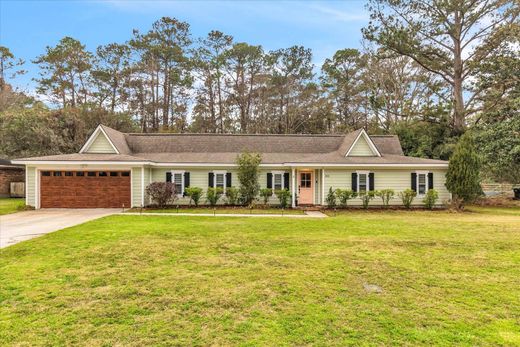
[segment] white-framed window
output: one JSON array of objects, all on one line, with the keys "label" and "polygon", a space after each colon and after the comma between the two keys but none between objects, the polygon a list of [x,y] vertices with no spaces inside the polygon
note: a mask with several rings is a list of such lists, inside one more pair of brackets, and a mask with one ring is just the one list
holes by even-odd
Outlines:
[{"label": "white-framed window", "polygon": [[212,185],[216,188],[222,188],[222,189],[225,193],[226,187],[226,176],[227,172],[225,171],[214,171],[214,185]]},{"label": "white-framed window", "polygon": [[183,196],[184,192],[184,184],[185,186],[184,177],[184,171],[173,171],[171,172],[172,176],[172,182],[175,186],[175,191],[177,196]]},{"label": "white-framed window", "polygon": [[282,171],[273,171],[272,174],[272,183],[273,191],[280,190],[284,189],[285,184],[284,179],[284,172]]},{"label": "white-framed window", "polygon": [[358,178],[357,187],[357,192],[359,193],[363,193],[368,191],[369,189],[369,172],[367,171],[357,171],[357,180]]},{"label": "white-framed window", "polygon": [[420,171],[422,172],[416,172],[416,178],[417,194],[420,195],[425,195],[428,190],[428,172],[424,171]]}]

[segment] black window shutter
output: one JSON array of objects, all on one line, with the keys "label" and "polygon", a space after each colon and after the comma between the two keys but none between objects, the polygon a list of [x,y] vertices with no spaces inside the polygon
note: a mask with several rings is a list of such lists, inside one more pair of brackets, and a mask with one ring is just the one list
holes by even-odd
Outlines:
[{"label": "black window shutter", "polygon": [[166,172],[166,182],[172,182],[172,173],[170,172]]},{"label": "black window shutter", "polygon": [[186,192],[186,188],[188,188],[190,184],[190,176],[189,172],[184,172],[184,187],[182,196],[185,197],[187,195]]},{"label": "black window shutter", "polygon": [[226,175],[226,187],[232,187],[232,174],[231,172],[227,172]]},{"label": "black window shutter", "polygon": [[208,187],[214,187],[214,174],[213,172],[209,172],[208,177]]},{"label": "black window shutter", "polygon": [[272,188],[272,173],[267,173],[267,188]]},{"label": "black window shutter", "polygon": [[428,174],[428,189],[433,189],[434,186],[433,181],[434,183],[433,178],[433,174],[434,173],[430,172]]},{"label": "black window shutter", "polygon": [[369,191],[374,191],[375,185],[374,177],[374,173],[370,172],[368,176],[369,176]]},{"label": "black window shutter", "polygon": [[417,191],[417,174],[415,173],[411,173],[411,188],[413,191]]},{"label": "black window shutter", "polygon": [[353,172],[351,175],[351,183],[352,191],[357,192],[357,173]]},{"label": "black window shutter", "polygon": [[185,172],[184,175],[184,187],[186,188],[190,187],[190,174],[189,172]]},{"label": "black window shutter", "polygon": [[289,177],[289,173],[287,172],[285,173],[284,174],[284,189],[289,189],[289,182],[290,178]]}]

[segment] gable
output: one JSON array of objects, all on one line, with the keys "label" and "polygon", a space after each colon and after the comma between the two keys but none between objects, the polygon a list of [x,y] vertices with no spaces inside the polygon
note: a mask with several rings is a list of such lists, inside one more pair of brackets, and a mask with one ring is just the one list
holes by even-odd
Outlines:
[{"label": "gable", "polygon": [[109,140],[105,133],[99,128],[98,128],[84,146],[79,153],[101,153],[118,154],[115,148]]},{"label": "gable", "polygon": [[359,135],[352,145],[348,152],[347,152],[346,156],[381,156],[377,149],[364,130],[359,133]]}]

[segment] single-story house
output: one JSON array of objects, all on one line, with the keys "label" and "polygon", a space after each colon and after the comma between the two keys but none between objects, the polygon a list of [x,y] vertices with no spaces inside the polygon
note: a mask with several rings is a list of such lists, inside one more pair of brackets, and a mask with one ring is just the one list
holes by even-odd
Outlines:
[{"label": "single-story house", "polygon": [[[9,197],[11,194],[11,183],[15,182],[18,183],[18,182],[23,183],[25,179],[24,169],[24,165],[18,165],[12,164],[10,160],[4,159],[0,159],[0,197]],[[23,190],[22,192],[21,192],[23,197]]]},{"label": "single-story house", "polygon": [[[393,189],[397,193],[409,188],[416,190],[418,195],[413,204],[422,205],[422,196],[428,189],[435,188],[439,194],[439,203],[449,199],[450,195],[445,186],[445,176],[448,165],[447,161],[410,157],[404,155],[398,137],[393,135],[369,135],[362,129],[343,135],[255,135],[201,134],[161,134],[123,133],[100,124],[91,135],[78,153],[18,159],[13,163],[26,165],[27,185],[26,203],[37,208],[56,208],[133,207],[147,206],[150,202],[145,193],[146,186],[152,182],[171,181],[175,183],[178,196],[177,204],[189,204],[189,199],[182,194],[188,186],[196,186],[201,188],[238,186],[236,157],[244,151],[260,153],[262,157],[259,180],[260,188],[289,189],[292,193],[291,205],[325,205],[326,195],[330,188],[352,189],[358,192],[385,189]],[[396,196],[390,203],[399,206],[402,202]],[[362,201],[358,198],[349,202],[350,205],[360,205]],[[370,205],[382,204],[376,198]],[[274,194],[270,203],[278,203]]]}]

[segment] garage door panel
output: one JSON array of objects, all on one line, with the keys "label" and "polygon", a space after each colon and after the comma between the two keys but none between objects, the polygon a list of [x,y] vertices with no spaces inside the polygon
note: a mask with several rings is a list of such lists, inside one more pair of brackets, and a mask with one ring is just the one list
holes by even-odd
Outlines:
[{"label": "garage door panel", "polygon": [[42,173],[40,182],[41,192],[41,207],[46,208],[56,207],[57,208],[94,208],[109,207],[118,208],[124,206],[129,208],[131,199],[130,186],[130,176],[99,176],[97,172],[95,176],[88,176],[85,172],[85,176],[78,176],[75,171],[72,176],[54,176],[53,173],[45,175]]}]

